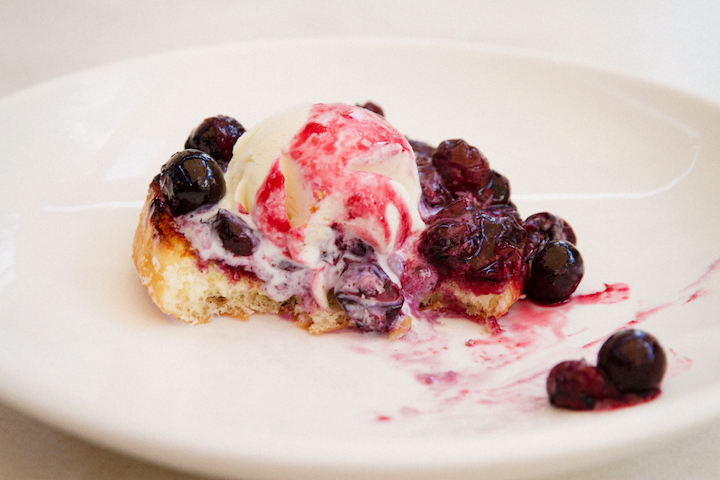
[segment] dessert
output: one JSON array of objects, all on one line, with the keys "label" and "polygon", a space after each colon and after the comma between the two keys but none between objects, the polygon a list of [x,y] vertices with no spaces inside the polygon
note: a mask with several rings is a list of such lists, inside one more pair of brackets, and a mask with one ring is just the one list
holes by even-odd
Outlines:
[{"label": "dessert", "polygon": [[480,322],[500,318],[522,295],[527,283],[533,300],[550,304],[567,301],[582,277],[583,265],[572,229],[562,218],[544,212],[523,220],[511,200],[509,180],[490,168],[487,158],[476,148],[461,139],[446,140],[436,147],[406,138],[387,122],[380,107],[369,103],[361,107],[342,104],[301,105],[275,115],[248,130],[229,116],[207,118],[190,135],[183,150],[173,155],[151,182],[133,243],[133,259],[141,280],[160,309],[187,323],[204,323],[217,314],[244,318],[254,313],[284,313],[315,334],[353,326],[360,330],[388,332],[393,339],[409,331],[413,321],[431,311],[459,314]]}]

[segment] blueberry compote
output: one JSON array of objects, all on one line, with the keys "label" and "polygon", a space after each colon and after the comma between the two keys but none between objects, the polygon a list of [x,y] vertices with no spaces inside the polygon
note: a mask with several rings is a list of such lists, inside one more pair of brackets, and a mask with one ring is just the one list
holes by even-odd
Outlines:
[{"label": "blueberry compote", "polygon": [[526,233],[513,216],[494,214],[490,211],[481,209],[473,196],[467,195],[459,198],[431,218],[421,238],[420,252],[428,262],[436,268],[441,275],[460,276],[470,280],[498,282],[508,279],[524,268],[523,255]]},{"label": "blueberry compote", "polygon": [[419,141],[409,141],[415,153],[422,193],[421,206],[427,227],[420,244],[420,253],[441,275],[467,278],[476,293],[483,289],[491,291],[519,272],[528,276],[523,293],[537,302],[545,304],[563,303],[574,293],[584,273],[583,259],[575,246],[576,238],[571,226],[562,218],[546,212],[534,214],[523,221],[511,199],[510,183],[507,177],[490,168],[488,159],[475,147],[460,139],[445,140],[436,148]]},{"label": "blueberry compote", "polygon": [[234,118],[221,115],[207,118],[191,132],[185,144],[185,149],[195,149],[200,150],[206,153],[216,160],[216,161],[224,173],[227,169],[228,164],[232,158],[233,148],[237,140],[245,131],[244,127]]},{"label": "blueberry compote", "polygon": [[550,403],[558,407],[575,410],[590,410],[600,408],[614,408],[628,406],[648,401],[659,395],[661,381],[666,371],[666,356],[658,341],[652,335],[633,329],[619,331],[606,340],[599,352],[596,366],[592,366],[584,360],[563,362],[555,366],[550,372],[547,379],[547,391]]}]

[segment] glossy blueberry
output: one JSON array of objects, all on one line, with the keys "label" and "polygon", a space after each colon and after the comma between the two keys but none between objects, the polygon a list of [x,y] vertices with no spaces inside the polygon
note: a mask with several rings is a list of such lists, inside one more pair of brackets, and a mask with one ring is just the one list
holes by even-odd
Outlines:
[{"label": "glossy blueberry", "polygon": [[213,220],[212,225],[218,236],[224,248],[235,255],[242,256],[247,256],[251,255],[257,247],[258,241],[252,230],[244,220],[224,209],[219,209]]},{"label": "glossy blueberry", "polygon": [[354,322],[359,329],[365,331],[389,331],[399,316],[404,300],[399,287],[393,283],[387,274],[376,263],[351,263],[339,278],[333,293],[343,309]]},{"label": "glossy blueberry", "polygon": [[223,172],[226,171],[228,164],[232,158],[233,148],[237,140],[245,131],[244,127],[235,119],[227,116],[220,115],[213,117],[207,118],[191,132],[185,144],[185,149],[196,149],[206,153],[216,160]]},{"label": "glossy blueberry", "polygon": [[527,296],[538,303],[549,304],[557,304],[568,300],[579,284],[584,274],[584,265],[582,257],[579,252],[572,243],[562,240],[552,240],[545,243],[534,256],[530,268],[530,272],[523,291]]},{"label": "glossy blueberry", "polygon": [[598,355],[598,369],[602,370],[620,391],[641,393],[658,389],[666,370],[666,355],[656,338],[647,333],[633,329],[627,329],[619,332],[611,336],[602,346]]},{"label": "glossy blueberry", "polygon": [[442,142],[432,155],[432,163],[442,179],[445,186],[452,194],[457,195],[463,192],[477,192],[485,189],[491,180],[491,172],[488,161],[478,149],[461,139],[454,139]]},{"label": "glossy blueberry", "polygon": [[159,181],[161,190],[165,196],[171,211],[176,216],[191,212],[202,206],[217,203],[224,194],[226,187],[222,171],[214,159],[204,152],[190,149],[178,152],[172,156],[168,162],[162,167]]}]

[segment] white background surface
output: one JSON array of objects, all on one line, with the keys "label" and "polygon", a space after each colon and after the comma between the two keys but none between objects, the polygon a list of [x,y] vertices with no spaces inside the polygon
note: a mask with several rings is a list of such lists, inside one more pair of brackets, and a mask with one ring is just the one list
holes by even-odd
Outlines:
[{"label": "white background surface", "polygon": [[[167,1],[148,3],[132,0],[102,2],[0,2],[0,97],[67,73],[121,59],[186,47],[257,39],[342,36],[366,36],[453,39],[525,49],[602,66],[660,81],[720,102],[720,3],[708,1],[586,1],[510,1],[402,2],[368,0],[339,2],[223,1]],[[0,478],[152,478],[191,478],[101,449],[39,423],[0,404]],[[720,477],[720,421],[646,454],[564,477],[559,479],[699,479]]]}]

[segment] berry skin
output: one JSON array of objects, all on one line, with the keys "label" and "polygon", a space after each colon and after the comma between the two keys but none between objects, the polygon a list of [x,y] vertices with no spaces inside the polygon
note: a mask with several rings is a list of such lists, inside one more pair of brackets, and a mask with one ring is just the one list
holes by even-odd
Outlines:
[{"label": "berry skin", "polygon": [[598,366],[617,387],[621,392],[633,392],[637,393],[650,392],[659,388],[662,379],[665,373],[667,361],[664,351],[657,340],[651,335],[644,332],[632,329],[628,329],[619,332],[610,337],[602,346],[598,355]]},{"label": "berry skin", "polygon": [[537,251],[549,240],[565,240],[577,246],[577,241],[576,236],[570,224],[561,218],[548,212],[540,212],[532,215],[526,218],[522,225],[528,234],[528,241],[526,247],[526,258],[529,262]]},{"label": "berry skin", "polygon": [[161,190],[165,196],[172,213],[176,216],[188,213],[202,206],[216,203],[224,196],[226,188],[223,172],[214,159],[204,152],[197,150],[184,150],[174,154],[162,168],[159,182]]},{"label": "berry skin", "polygon": [[502,281],[512,276],[521,268],[526,234],[513,216],[496,215],[480,210],[472,196],[467,195],[461,197],[436,214],[429,223],[421,239],[420,251],[424,258],[442,274],[463,275],[470,279],[483,279],[493,281]]},{"label": "berry skin", "polygon": [[376,104],[372,102],[367,102],[363,105],[357,105],[359,106],[373,112],[374,113],[380,116],[384,117],[384,112],[382,108]]},{"label": "berry skin", "polygon": [[530,268],[530,272],[523,291],[530,299],[543,304],[558,304],[568,300],[579,284],[584,274],[584,265],[582,257],[579,252],[572,243],[562,240],[551,240],[544,244],[534,256]]},{"label": "berry skin", "polygon": [[510,184],[508,179],[504,176],[493,170],[491,170],[491,178],[486,190],[485,196],[487,196],[489,206],[502,206],[510,204]]},{"label": "berry skin", "polygon": [[247,256],[252,255],[258,244],[258,240],[253,233],[251,228],[240,218],[223,209],[219,209],[212,223],[213,227],[217,234],[224,248],[230,252],[238,256]]},{"label": "berry skin", "polygon": [[491,179],[491,172],[488,161],[480,151],[463,140],[459,139],[443,141],[437,148],[432,157],[432,163],[442,179],[445,186],[452,194],[457,195],[463,192],[472,192],[485,190]]},{"label": "berry skin", "polygon": [[578,361],[565,361],[555,366],[550,372],[547,379],[546,388],[549,397],[550,403],[558,407],[576,410],[592,410],[600,400],[616,398],[618,394],[617,390],[608,380],[602,372],[582,359]]},{"label": "berry skin", "polygon": [[237,140],[245,131],[244,127],[235,119],[227,116],[219,115],[219,116],[207,118],[191,132],[185,144],[185,149],[195,149],[200,150],[206,153],[216,160],[223,172],[227,171],[227,166],[231,159],[233,152],[233,148]]},{"label": "berry skin", "polygon": [[358,328],[363,331],[375,331],[388,332],[398,318],[404,302],[400,289],[376,263],[351,263],[339,278],[333,293],[343,309],[355,323]]},{"label": "berry skin", "polygon": [[422,201],[427,208],[432,209],[441,208],[447,206],[454,198],[445,187],[439,174],[432,163],[432,156],[436,149],[423,142],[408,140],[415,154],[422,194]]}]

